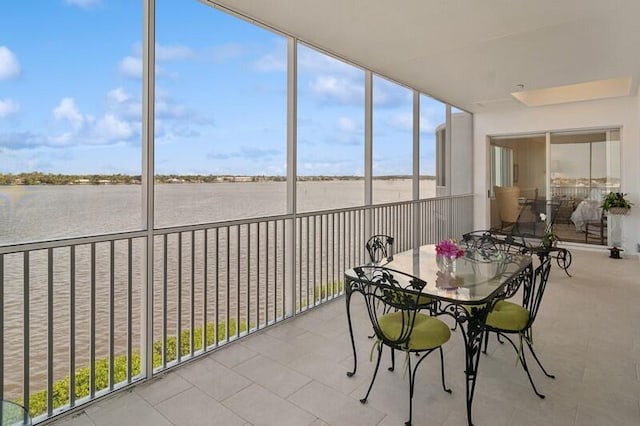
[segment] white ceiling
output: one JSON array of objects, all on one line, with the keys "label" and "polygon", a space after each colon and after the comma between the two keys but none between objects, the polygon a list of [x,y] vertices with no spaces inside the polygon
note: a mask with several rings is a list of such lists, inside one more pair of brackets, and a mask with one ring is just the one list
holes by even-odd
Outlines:
[{"label": "white ceiling", "polygon": [[640,73],[640,0],[402,0],[390,1],[368,0],[211,0],[216,3],[349,60],[464,109],[475,112],[498,108],[526,108],[511,97],[510,92],[522,90],[516,85],[521,84],[529,90],[621,77],[632,77],[631,94],[636,95]]}]

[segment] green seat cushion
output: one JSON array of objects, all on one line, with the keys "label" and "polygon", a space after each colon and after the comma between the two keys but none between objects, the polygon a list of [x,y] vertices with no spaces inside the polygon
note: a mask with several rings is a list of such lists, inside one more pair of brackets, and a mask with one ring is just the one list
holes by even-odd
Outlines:
[{"label": "green seat cushion", "polygon": [[529,320],[529,311],[525,308],[517,304],[503,300],[499,300],[495,305],[492,311],[488,315],[486,323],[491,328],[515,332],[523,330],[526,326]]},{"label": "green seat cushion", "polygon": [[433,303],[433,299],[427,296],[423,295],[418,296],[414,295],[409,295],[415,300],[417,300],[417,303],[418,307],[423,308],[427,308],[429,304]]},{"label": "green seat cushion", "polygon": [[[421,351],[436,348],[449,340],[451,332],[448,326],[440,320],[418,312],[416,316],[408,347],[412,351]],[[391,340],[395,340],[399,337],[403,327],[402,316],[403,312],[395,312],[386,314],[379,318],[380,327],[384,335]]]}]

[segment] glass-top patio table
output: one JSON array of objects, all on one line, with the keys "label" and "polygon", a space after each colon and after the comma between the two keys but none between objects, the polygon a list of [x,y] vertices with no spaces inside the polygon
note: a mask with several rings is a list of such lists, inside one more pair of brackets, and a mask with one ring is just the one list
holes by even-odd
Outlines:
[{"label": "glass-top patio table", "polygon": [[[448,315],[454,318],[460,328],[465,347],[466,400],[468,424],[472,424],[471,411],[486,318],[491,309],[498,300],[513,296],[524,281],[532,278],[532,264],[530,256],[493,250],[466,250],[465,255],[455,261],[454,278],[444,279],[437,265],[435,245],[426,245],[418,248],[396,254],[385,263],[378,265],[408,274],[419,278],[427,283],[421,293],[433,299],[429,309],[434,315]],[[345,272],[346,309],[354,360],[353,370],[346,373],[350,377],[355,374],[357,367],[357,358],[350,313],[350,301],[352,293],[361,291],[363,280],[352,268]]]}]

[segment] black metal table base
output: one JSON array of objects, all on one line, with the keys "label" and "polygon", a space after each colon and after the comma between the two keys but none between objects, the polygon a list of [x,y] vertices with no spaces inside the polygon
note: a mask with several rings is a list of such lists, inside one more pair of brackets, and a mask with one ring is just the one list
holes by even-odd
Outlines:
[{"label": "black metal table base", "polygon": [[460,329],[465,347],[465,365],[466,387],[466,404],[468,425],[473,425],[472,418],[472,405],[475,391],[480,355],[484,338],[486,318],[490,310],[490,304],[469,307],[465,307],[457,304],[447,304],[443,310],[443,314],[451,315],[456,321]]}]

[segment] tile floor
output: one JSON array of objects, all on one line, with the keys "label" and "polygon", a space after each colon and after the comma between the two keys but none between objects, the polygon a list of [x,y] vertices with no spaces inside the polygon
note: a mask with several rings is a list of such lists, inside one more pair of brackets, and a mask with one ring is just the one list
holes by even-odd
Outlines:
[{"label": "tile floor", "polygon": [[[352,364],[343,298],[285,323],[259,333],[141,385],[90,405],[82,411],[56,420],[55,426],[128,425],[402,425],[408,410],[408,382],[398,367],[394,373],[382,368],[367,405],[359,403],[367,388],[374,365],[368,361],[372,343],[366,336],[370,330],[361,298],[354,296],[354,316],[360,365],[356,375],[349,379],[345,374]],[[619,260],[608,259],[606,252],[573,250],[572,278],[567,277],[557,266],[553,266],[548,290],[534,329],[535,346],[544,364],[558,378],[549,380],[534,366],[534,381],[547,398],[543,400],[535,396],[521,367],[515,365],[515,352],[491,338],[488,355],[482,355],[472,416],[476,425],[618,425],[640,425],[640,263],[636,257]],[[440,387],[438,357],[428,358],[420,367],[414,399],[414,425],[466,425],[463,350],[460,333],[455,333],[445,347],[446,380],[453,393],[444,393]]]}]

